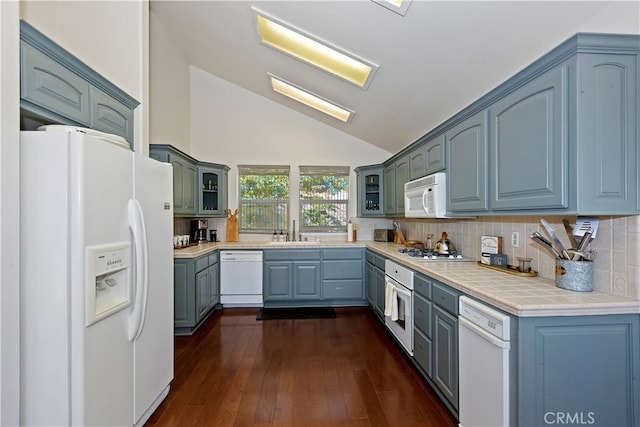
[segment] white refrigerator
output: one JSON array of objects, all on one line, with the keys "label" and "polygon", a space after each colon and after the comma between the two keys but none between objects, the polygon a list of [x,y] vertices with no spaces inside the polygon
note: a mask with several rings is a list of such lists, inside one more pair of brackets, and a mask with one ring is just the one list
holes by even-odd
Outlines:
[{"label": "white refrigerator", "polygon": [[174,368],[172,231],[173,223],[172,167],[133,152],[127,146],[109,141],[100,133],[62,128],[50,131],[21,131],[21,223],[20,227],[21,319],[20,425],[80,425],[121,426],[142,425],[167,395]]}]

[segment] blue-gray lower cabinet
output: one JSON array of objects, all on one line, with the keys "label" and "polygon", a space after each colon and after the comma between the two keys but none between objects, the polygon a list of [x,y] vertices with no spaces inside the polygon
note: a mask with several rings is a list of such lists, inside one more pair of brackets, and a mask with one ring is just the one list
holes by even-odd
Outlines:
[{"label": "blue-gray lower cabinet", "polygon": [[192,335],[203,322],[217,309],[221,308],[220,303],[219,265],[218,258],[218,250],[194,259],[186,259],[178,258],[174,259],[174,326],[176,335]]},{"label": "blue-gray lower cabinet", "polygon": [[459,292],[437,281],[433,281],[432,296],[433,300],[432,315],[432,339],[433,343],[432,364],[432,380],[454,409],[458,410],[458,313],[458,302]]},{"label": "blue-gray lower cabinet", "polygon": [[432,288],[432,279],[418,273],[414,275],[414,359],[428,377],[433,378],[433,336],[432,327],[433,317]]},{"label": "blue-gray lower cabinet", "polygon": [[371,308],[373,309],[375,314],[381,319],[384,319],[385,292],[385,275],[384,271],[385,261],[386,258],[370,250],[367,250],[365,255],[366,257],[366,267],[365,276],[367,299]]},{"label": "blue-gray lower cabinet", "polygon": [[569,317],[518,318],[518,384],[519,426],[537,426],[559,424],[585,424],[597,426],[640,426],[640,317],[636,315],[597,315]]},{"label": "blue-gray lower cabinet", "polygon": [[367,305],[364,288],[364,249],[340,248],[328,249],[268,249],[263,251],[264,263],[264,281],[263,298],[265,307],[309,306]]}]

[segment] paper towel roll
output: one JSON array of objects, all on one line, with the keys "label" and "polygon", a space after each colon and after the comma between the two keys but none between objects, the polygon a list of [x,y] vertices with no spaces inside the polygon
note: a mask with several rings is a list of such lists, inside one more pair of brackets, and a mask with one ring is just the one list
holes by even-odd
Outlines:
[{"label": "paper towel roll", "polygon": [[352,223],[348,223],[347,236],[347,241],[349,242],[353,242],[353,225]]}]

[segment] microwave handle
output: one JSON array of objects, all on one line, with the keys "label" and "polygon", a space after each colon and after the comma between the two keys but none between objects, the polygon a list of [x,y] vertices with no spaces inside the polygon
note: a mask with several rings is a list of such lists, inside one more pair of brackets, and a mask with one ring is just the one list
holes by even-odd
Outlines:
[{"label": "microwave handle", "polygon": [[424,189],[422,196],[422,203],[424,211],[428,214],[433,214],[433,212],[430,212],[428,200],[429,195],[432,195],[433,187],[429,187]]}]

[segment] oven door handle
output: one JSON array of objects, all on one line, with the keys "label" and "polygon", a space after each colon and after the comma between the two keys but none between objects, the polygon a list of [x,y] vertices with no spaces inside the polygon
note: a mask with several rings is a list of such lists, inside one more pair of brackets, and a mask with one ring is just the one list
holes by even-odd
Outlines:
[{"label": "oven door handle", "polygon": [[412,293],[402,286],[399,286],[392,282],[391,282],[393,285],[397,293],[410,298],[412,295]]}]

